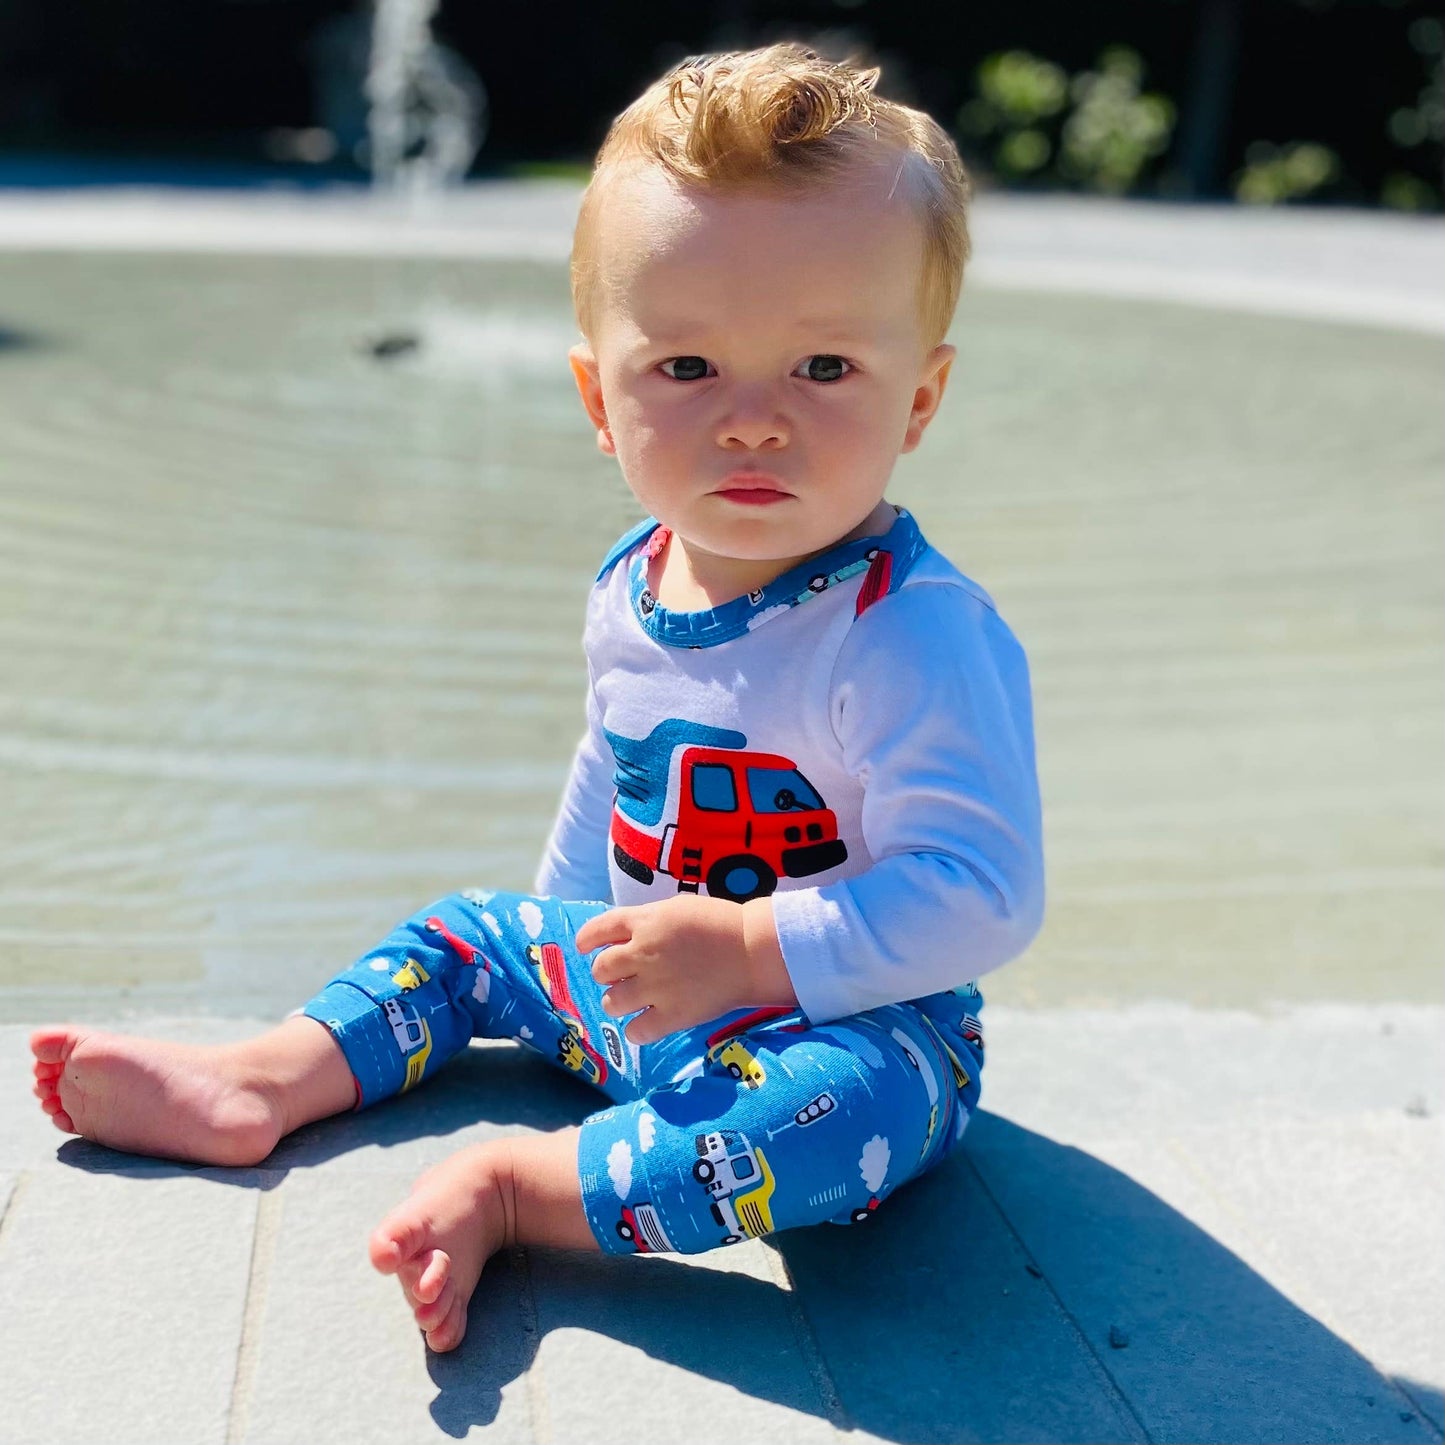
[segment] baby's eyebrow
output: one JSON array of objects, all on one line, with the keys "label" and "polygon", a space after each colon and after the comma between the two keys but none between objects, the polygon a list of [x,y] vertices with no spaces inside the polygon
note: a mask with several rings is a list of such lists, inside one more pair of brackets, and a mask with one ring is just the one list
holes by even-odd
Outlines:
[{"label": "baby's eyebrow", "polygon": [[[716,327],[702,323],[674,323],[639,328],[649,347],[690,346],[705,348],[737,335],[736,326]],[[838,345],[859,344],[878,337],[867,327],[858,325],[857,320],[843,321],[831,318],[801,318],[789,324],[789,331],[801,342],[809,344],[829,343]]]}]

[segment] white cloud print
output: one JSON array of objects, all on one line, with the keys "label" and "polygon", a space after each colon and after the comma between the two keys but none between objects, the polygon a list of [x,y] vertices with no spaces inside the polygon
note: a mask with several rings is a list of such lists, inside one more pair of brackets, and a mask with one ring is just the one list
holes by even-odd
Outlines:
[{"label": "white cloud print", "polygon": [[607,1160],[609,1176],[619,1199],[625,1200],[631,1191],[633,1154],[630,1144],[625,1140],[617,1140],[610,1149]]},{"label": "white cloud print", "polygon": [[652,1148],[655,1141],[656,1119],[652,1114],[643,1111],[638,1117],[638,1134],[640,1149],[645,1154]]},{"label": "white cloud print", "polygon": [[488,970],[481,968],[477,972],[472,991],[472,996],[478,1001],[484,1004],[489,1000],[491,976]]},{"label": "white cloud print", "polygon": [[864,1146],[859,1162],[859,1173],[870,1193],[876,1195],[882,1186],[891,1156],[888,1140],[875,1134]]},{"label": "white cloud print", "polygon": [[543,916],[541,910],[536,903],[529,900],[525,900],[517,905],[517,916],[531,939],[536,940],[543,928]]},{"label": "white cloud print", "polygon": [[482,916],[483,921],[497,939],[501,940],[503,935],[501,927],[495,917],[489,912],[484,912]]}]

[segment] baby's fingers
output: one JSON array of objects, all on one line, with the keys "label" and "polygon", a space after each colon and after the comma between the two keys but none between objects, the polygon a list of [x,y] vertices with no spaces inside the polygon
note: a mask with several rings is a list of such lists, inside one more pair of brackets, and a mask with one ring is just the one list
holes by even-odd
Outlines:
[{"label": "baby's fingers", "polygon": [[601,1001],[601,1006],[604,1012],[611,1017],[621,1017],[631,1013],[635,1013],[647,1007],[647,1000],[641,996],[643,989],[636,978],[627,978],[616,982],[604,992]]},{"label": "baby's fingers", "polygon": [[628,1042],[637,1045],[643,1045],[656,1042],[675,1030],[667,1025],[664,1017],[656,1007],[649,1007],[628,1023],[623,1030]]},{"label": "baby's fingers", "polygon": [[625,908],[615,908],[589,919],[577,932],[574,941],[579,952],[588,953],[605,946],[629,941],[631,937],[629,910]]}]

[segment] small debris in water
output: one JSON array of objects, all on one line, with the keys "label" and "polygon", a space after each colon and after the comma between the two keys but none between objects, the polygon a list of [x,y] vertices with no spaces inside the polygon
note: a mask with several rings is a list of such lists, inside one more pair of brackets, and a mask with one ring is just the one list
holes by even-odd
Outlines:
[{"label": "small debris in water", "polygon": [[1043,1272],[1040,1268],[1031,1262],[1026,1262],[1025,1267],[1027,1272],[1035,1278],[1043,1278]]},{"label": "small debris in water", "polygon": [[1116,1349],[1123,1349],[1128,1347],[1129,1341],[1129,1336],[1124,1330],[1117,1326],[1111,1326],[1109,1330],[1108,1341],[1111,1348]]},{"label": "small debris in water", "polygon": [[419,350],[422,338],[415,332],[395,331],[380,334],[365,341],[364,348],[374,359],[389,360]]},{"label": "small debris in water", "polygon": [[1399,1417],[1402,1423],[1410,1423],[1415,1417],[1414,1412],[1406,1410],[1399,1411]]},{"label": "small debris in water", "polygon": [[1423,1095],[1417,1093],[1406,1103],[1404,1112],[1407,1116],[1415,1118],[1426,1118],[1430,1116],[1430,1109],[1428,1103]]}]

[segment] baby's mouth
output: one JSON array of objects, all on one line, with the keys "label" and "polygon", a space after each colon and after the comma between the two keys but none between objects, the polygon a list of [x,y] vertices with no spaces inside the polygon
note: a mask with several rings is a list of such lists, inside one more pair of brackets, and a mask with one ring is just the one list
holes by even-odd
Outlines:
[{"label": "baby's mouth", "polygon": [[791,495],[780,479],[768,473],[756,472],[738,472],[728,475],[715,490],[715,494],[735,500],[754,501],[783,500]]}]

